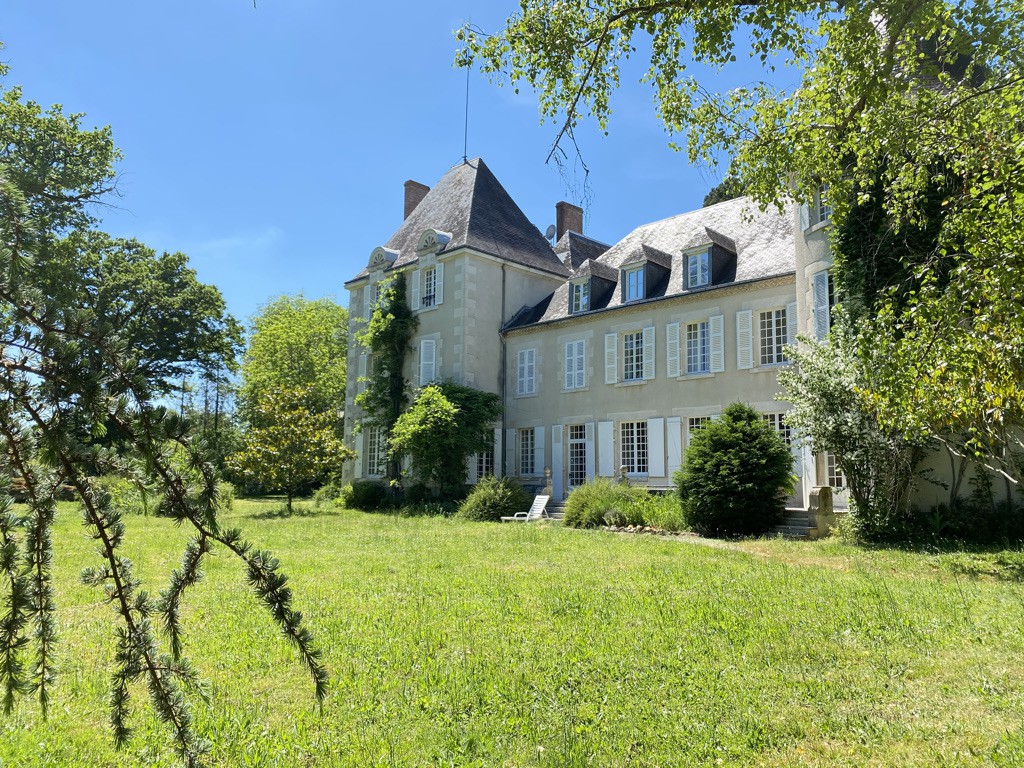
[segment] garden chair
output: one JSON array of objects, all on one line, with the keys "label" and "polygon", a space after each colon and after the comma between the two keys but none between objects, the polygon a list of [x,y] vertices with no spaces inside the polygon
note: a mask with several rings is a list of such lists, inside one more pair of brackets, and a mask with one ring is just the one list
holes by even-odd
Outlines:
[{"label": "garden chair", "polygon": [[505,516],[501,517],[501,522],[528,522],[547,517],[546,506],[551,497],[547,495],[537,495],[535,498],[531,507],[528,511],[517,513],[512,516]]}]

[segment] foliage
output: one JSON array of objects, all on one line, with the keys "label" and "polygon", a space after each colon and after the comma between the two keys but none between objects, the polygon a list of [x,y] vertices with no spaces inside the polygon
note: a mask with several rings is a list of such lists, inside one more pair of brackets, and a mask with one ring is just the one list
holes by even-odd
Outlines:
[{"label": "foliage", "polygon": [[498,522],[502,516],[511,516],[529,509],[531,502],[529,494],[511,478],[488,476],[481,479],[458,508],[457,517],[468,520]]},{"label": "foliage", "polygon": [[[1024,0],[833,3],[804,0],[677,2],[642,4],[603,0],[584,4],[527,0],[498,33],[488,36],[469,26],[457,33],[463,44],[457,62],[535,89],[545,118],[565,117],[551,156],[587,111],[605,129],[624,60],[642,50],[650,62],[643,79],[655,90],[656,109],[668,132],[684,136],[690,160],[714,166],[724,157],[755,199],[767,205],[810,201],[820,185],[827,186],[834,224],[841,230],[853,206],[870,205],[904,238],[917,229],[933,242],[925,252],[898,254],[903,280],[879,298],[874,316],[856,329],[865,355],[871,406],[884,432],[932,436],[963,455],[983,461],[1017,480],[1024,479],[1024,329],[1023,242],[1021,142],[1024,114]],[[786,65],[801,69],[798,85],[786,91],[762,82],[714,94],[686,70],[690,66],[726,70],[744,52],[769,72]]]},{"label": "foliage", "polygon": [[620,525],[634,523],[642,523],[642,518],[636,514],[637,504],[648,494],[644,489],[613,481],[608,478],[597,477],[573,489],[566,501],[563,521],[566,526],[582,528],[591,528],[611,524]]},{"label": "foliage", "polygon": [[849,486],[853,514],[857,517],[860,534],[868,540],[887,540],[901,529],[910,510],[910,500],[917,478],[917,468],[924,455],[925,439],[912,440],[900,433],[883,429],[864,393],[866,385],[863,363],[857,358],[856,345],[843,312],[837,310],[827,345],[808,342],[805,346],[789,348],[794,364],[779,373],[779,380],[794,408],[787,414],[787,422],[804,440],[808,440],[813,452],[833,452]]},{"label": "foliage", "polygon": [[311,484],[322,482],[339,470],[341,463],[355,456],[337,435],[337,419],[329,412],[316,411],[313,404],[318,400],[317,393],[298,388],[281,388],[263,392],[252,413],[253,425],[244,433],[242,449],[227,461],[232,472],[245,481],[259,484],[266,489],[283,491],[287,496],[287,508],[291,512],[293,498],[299,490]]},{"label": "foliage", "polygon": [[387,488],[382,483],[373,481],[354,481],[342,488],[341,497],[345,508],[370,512],[379,510],[386,506],[388,502]]},{"label": "foliage", "polygon": [[123,514],[148,516],[155,513],[160,506],[163,497],[154,495],[152,488],[147,485],[140,485],[125,477],[118,475],[106,475],[96,480],[96,485],[109,495],[110,506]]},{"label": "foliage", "polygon": [[334,476],[316,490],[313,495],[314,507],[319,510],[345,506],[345,496],[347,484],[342,482],[339,476]]},{"label": "foliage", "polygon": [[688,525],[701,534],[762,534],[781,521],[785,510],[785,497],[793,488],[792,455],[779,434],[755,409],[740,403],[732,403],[725,408],[720,419],[713,420],[692,436],[683,464],[674,477]]},{"label": "foliage", "polygon": [[[406,357],[410,349],[410,342],[419,324],[419,320],[407,303],[407,289],[405,273],[399,273],[382,285],[377,302],[365,327],[355,333],[355,337],[360,346],[368,350],[372,358],[372,364],[366,378],[364,390],[357,395],[356,402],[364,411],[363,424],[380,426],[385,434],[390,435],[396,423],[408,404],[408,385],[403,372]],[[389,479],[397,479],[400,473],[400,463],[392,459],[388,462],[387,473]]]},{"label": "foliage", "polygon": [[680,500],[676,494],[647,493],[631,500],[627,517],[640,520],[641,524],[667,531],[681,531],[687,529]]},{"label": "foliage", "polygon": [[741,180],[735,175],[731,173],[727,173],[720,183],[710,190],[703,199],[702,206],[706,207],[744,196],[746,193],[746,187]]},{"label": "foliage", "polygon": [[443,496],[457,498],[464,493],[467,460],[472,454],[490,449],[493,439],[493,425],[500,418],[502,411],[499,396],[448,381],[422,387],[411,407],[398,418],[391,433],[390,444],[392,457],[411,456],[414,474],[420,481],[434,484]]},{"label": "foliage", "polygon": [[[122,747],[130,737],[131,694],[145,682],[155,714],[171,727],[177,753],[188,766],[197,765],[208,746],[195,732],[188,692],[195,689],[197,674],[183,654],[182,603],[189,590],[201,580],[204,557],[218,545],[243,560],[252,590],[291,642],[313,678],[317,699],[324,699],[327,673],[300,614],[292,608],[292,594],[275,558],[219,524],[216,474],[190,438],[186,422],[152,403],[149,396],[157,388],[116,328],[100,322],[86,309],[62,305],[41,291],[33,261],[39,245],[55,233],[36,229],[24,191],[12,179],[27,185],[29,198],[39,200],[39,221],[49,228],[88,220],[81,195],[102,187],[108,177],[101,167],[90,183],[76,172],[68,182],[59,162],[77,149],[74,140],[59,149],[38,190],[23,175],[0,169],[0,313],[5,319],[0,345],[0,473],[21,476],[27,490],[27,509],[15,513],[9,494],[0,494],[0,556],[6,612],[0,624],[0,680],[6,713],[11,713],[18,694],[35,693],[43,713],[48,713],[56,671],[53,530],[57,493],[65,484],[73,487],[80,501],[83,520],[95,544],[101,563],[82,571],[83,582],[104,588],[105,599],[119,617],[110,680],[111,723],[115,744]],[[155,475],[164,512],[190,531],[181,566],[172,573],[169,586],[156,597],[144,589],[122,547],[127,529],[122,513],[90,472],[95,468],[106,474],[122,474],[141,482]],[[90,439],[108,424],[117,426],[134,459],[101,448]],[[179,445],[198,481],[189,480],[175,469],[168,443]],[[24,165],[35,167],[33,158],[20,157]]]},{"label": "foliage", "polygon": [[329,298],[310,300],[300,294],[295,296],[280,296],[268,303],[251,319],[248,344],[242,364],[242,383],[238,394],[240,415],[248,426],[258,426],[260,404],[270,392],[285,390],[301,390],[309,408],[319,414],[331,413],[335,420],[344,409],[346,380],[347,334],[348,311]]}]

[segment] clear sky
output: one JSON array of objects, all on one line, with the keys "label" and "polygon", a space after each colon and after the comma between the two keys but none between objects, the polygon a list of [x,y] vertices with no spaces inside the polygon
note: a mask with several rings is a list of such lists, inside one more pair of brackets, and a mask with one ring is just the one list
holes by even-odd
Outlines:
[{"label": "clear sky", "polygon": [[[347,304],[344,285],[401,223],[404,180],[413,179],[431,185],[463,156],[466,74],[452,65],[457,44],[451,33],[466,20],[492,30],[518,5],[514,0],[360,3],[331,0],[260,0],[256,9],[246,0],[180,0],[159,4],[136,0],[4,0],[0,36],[5,46],[0,55],[12,68],[5,85],[22,84],[27,98],[86,114],[84,126],[109,125],[122,152],[119,208],[104,213],[103,228],[116,235],[136,237],[156,249],[187,252],[201,279],[219,286],[234,314],[244,320],[272,296],[303,291],[308,297],[331,296]],[[608,138],[591,125],[577,131],[591,174],[585,229],[593,237],[613,243],[638,225],[699,207],[706,191],[717,181],[668,148],[668,138],[654,115],[651,88],[631,82],[618,93]],[[554,204],[560,199],[583,202],[545,159],[558,126],[540,123],[534,95],[495,87],[475,72],[470,78],[468,156],[481,156],[539,230],[554,222]],[[740,69],[740,80],[757,76]]]}]

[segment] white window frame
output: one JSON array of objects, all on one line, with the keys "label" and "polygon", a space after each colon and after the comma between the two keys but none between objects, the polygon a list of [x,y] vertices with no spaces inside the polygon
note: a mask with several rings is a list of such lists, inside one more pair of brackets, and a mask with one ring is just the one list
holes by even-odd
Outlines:
[{"label": "white window frame", "polygon": [[649,448],[648,421],[641,420],[639,421],[619,422],[619,467],[625,467],[626,475],[646,475],[649,471]]},{"label": "white window frame", "polygon": [[563,382],[565,390],[574,390],[586,388],[586,339],[581,339],[567,342],[564,347],[564,371]]},{"label": "white window frame", "polygon": [[786,412],[770,412],[762,414],[764,419],[783,439],[787,446],[792,446],[793,435],[791,426],[785,420]]},{"label": "white window frame", "polygon": [[782,307],[759,312],[758,316],[759,320],[759,360],[761,366],[767,366],[784,364],[790,362],[785,352],[785,348],[788,342],[788,320],[786,307]]},{"label": "white window frame", "polygon": [[520,477],[532,477],[536,475],[536,435],[535,428],[522,428],[517,430],[519,473]]},{"label": "white window frame", "polygon": [[709,285],[711,281],[710,258],[710,249],[700,252],[687,255],[687,270],[688,286],[690,289]]},{"label": "white window frame", "polygon": [[377,425],[365,426],[366,438],[364,444],[366,448],[366,471],[368,477],[381,477],[386,474],[387,454],[383,428]]},{"label": "white window frame", "polygon": [[522,396],[536,394],[536,348],[519,350],[517,357],[517,395]]},{"label": "white window frame", "polygon": [[477,453],[476,458],[476,475],[479,480],[487,476],[495,476],[495,455],[493,447],[481,452]]},{"label": "white window frame", "polygon": [[710,328],[708,319],[686,324],[685,328],[686,350],[686,375],[706,374],[711,372],[711,339]]},{"label": "white window frame", "polygon": [[437,270],[436,265],[421,270],[421,296],[420,303],[422,308],[430,308],[437,305]]},{"label": "white window frame", "polygon": [[837,455],[830,451],[825,453],[825,479],[828,485],[835,490],[839,491],[847,489],[847,482],[844,474],[838,462]]},{"label": "white window frame", "polygon": [[638,301],[645,298],[644,273],[644,266],[637,267],[628,269],[623,271],[624,289],[624,297],[626,302]]},{"label": "white window frame", "polygon": [[635,332],[622,334],[623,360],[623,373],[622,380],[627,382],[644,381],[644,346],[643,331],[639,330]]},{"label": "white window frame", "polygon": [[589,310],[589,298],[590,286],[589,281],[570,283],[570,290],[571,294],[570,301],[570,314],[585,312]]}]

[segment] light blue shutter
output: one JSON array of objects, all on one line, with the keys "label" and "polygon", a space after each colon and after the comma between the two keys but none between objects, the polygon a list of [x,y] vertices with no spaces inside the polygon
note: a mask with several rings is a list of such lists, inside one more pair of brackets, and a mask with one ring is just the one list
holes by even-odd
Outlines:
[{"label": "light blue shutter", "polygon": [[542,476],[546,467],[545,458],[545,427],[537,427],[534,429],[535,451],[534,474]]},{"label": "light blue shutter", "polygon": [[586,384],[586,356],[585,352],[586,344],[586,340],[580,340],[576,342],[576,356],[575,379],[575,384],[576,388],[583,388]]},{"label": "light blue shutter", "polygon": [[598,475],[606,477],[611,477],[615,475],[614,458],[613,435],[614,423],[610,421],[598,422],[597,428],[598,468]]},{"label": "light blue shutter", "polygon": [[356,454],[354,461],[354,478],[359,480],[362,476],[363,454],[363,433],[361,430],[354,435],[354,447]]},{"label": "light blue shutter", "polygon": [[743,310],[736,313],[737,331],[737,369],[749,369],[753,367],[753,343],[752,310]]},{"label": "light blue shutter", "polygon": [[411,308],[418,311],[421,307],[420,288],[420,270],[417,269],[412,271],[411,276],[411,290],[410,294],[411,298]]},{"label": "light blue shutter", "polygon": [[666,326],[666,345],[667,376],[670,378],[676,378],[680,376],[680,327],[679,323],[672,323]]},{"label": "light blue shutter", "polygon": [[646,380],[652,380],[656,377],[655,360],[655,329],[652,325],[644,328],[642,332],[643,350],[643,378]]},{"label": "light blue shutter", "polygon": [[662,417],[647,420],[648,456],[648,473],[650,477],[665,477],[665,421]]},{"label": "light blue shutter", "polygon": [[671,479],[675,472],[680,468],[682,459],[682,437],[681,433],[682,429],[681,421],[681,417],[670,417],[666,420],[667,432],[667,469],[666,476]]},{"label": "light blue shutter", "polygon": [[552,440],[551,470],[552,472],[552,497],[557,500],[562,499],[564,495],[563,488],[563,425],[554,425],[551,430]]},{"label": "light blue shutter", "polygon": [[617,346],[618,338],[617,334],[605,334],[605,384],[615,384],[617,381]]},{"label": "light blue shutter", "polygon": [[814,274],[812,279],[813,309],[815,324],[815,337],[817,341],[824,341],[828,333],[830,323],[828,289],[828,281],[829,275],[827,270],[823,270]]},{"label": "light blue shutter", "polygon": [[585,466],[586,480],[590,480],[594,478],[595,474],[595,446],[594,437],[595,427],[594,423],[590,422],[585,424]]},{"label": "light blue shutter", "polygon": [[724,315],[717,315],[709,317],[708,324],[710,339],[710,371],[713,373],[725,371],[724,360],[725,356],[724,349]]},{"label": "light blue shutter", "polygon": [[435,268],[435,305],[441,305],[443,302],[443,296],[444,294],[443,287],[444,263],[438,263]]}]

